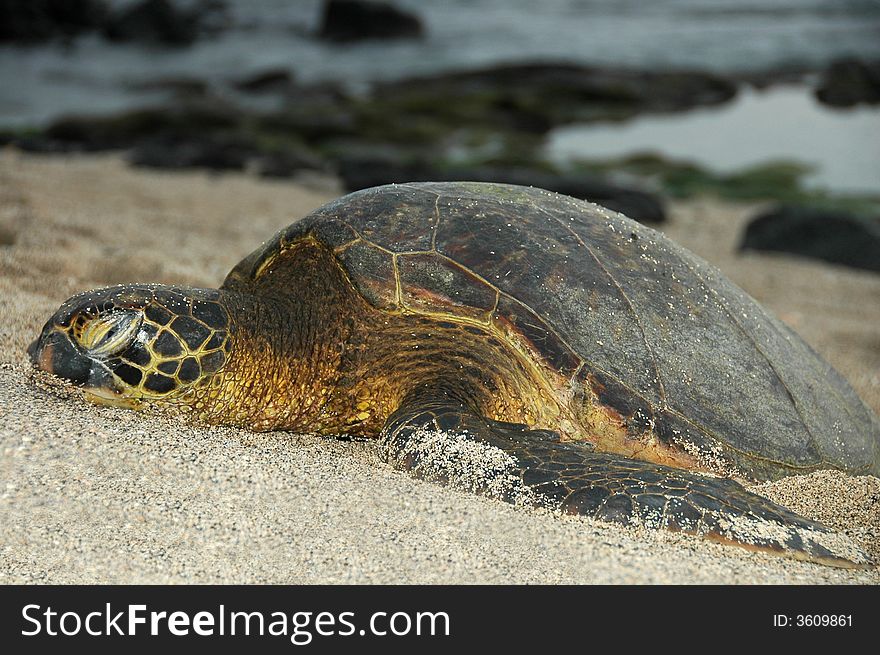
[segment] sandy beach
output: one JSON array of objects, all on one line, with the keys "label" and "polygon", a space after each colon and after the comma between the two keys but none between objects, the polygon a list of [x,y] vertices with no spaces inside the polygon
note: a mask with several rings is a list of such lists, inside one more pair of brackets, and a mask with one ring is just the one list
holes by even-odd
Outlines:
[{"label": "sandy beach", "polygon": [[[328,180],[268,181],[244,174],[171,173],[131,169],[119,156],[40,157],[0,151],[0,579],[4,583],[662,583],[878,584],[879,570],[841,570],[757,553],[681,535],[640,530],[519,508],[417,480],[380,462],[376,443],[191,426],[174,419],[93,406],[36,382],[24,351],[48,317],[70,294],[93,287],[135,281],[215,287],[236,262],[276,231],[339,194]],[[735,247],[745,223],[759,205],[729,204],[707,199],[672,204],[665,233],[713,263],[800,334],[846,376],[868,405],[880,413],[880,276],[781,255],[736,254]],[[820,472],[758,486],[758,492],[848,535],[880,562],[880,479]]]}]

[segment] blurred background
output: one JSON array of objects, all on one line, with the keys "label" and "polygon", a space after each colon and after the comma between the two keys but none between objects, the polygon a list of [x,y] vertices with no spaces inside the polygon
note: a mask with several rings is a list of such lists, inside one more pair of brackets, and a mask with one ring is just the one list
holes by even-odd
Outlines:
[{"label": "blurred background", "polygon": [[20,151],[43,153],[120,151],[134,167],[236,171],[346,191],[394,181],[464,179],[532,184],[595,201],[649,224],[666,221],[670,200],[709,196],[737,202],[758,202],[738,247],[787,251],[861,269],[880,271],[880,4],[877,0],[561,0],[394,0],[393,4],[355,0],[0,0],[0,143]]}]

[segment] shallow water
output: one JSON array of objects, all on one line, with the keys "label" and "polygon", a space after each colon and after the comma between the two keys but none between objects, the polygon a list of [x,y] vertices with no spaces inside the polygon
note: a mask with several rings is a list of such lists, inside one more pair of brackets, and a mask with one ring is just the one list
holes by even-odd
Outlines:
[{"label": "shallow water", "polygon": [[642,152],[653,152],[675,159],[692,160],[718,172],[729,172],[771,160],[791,160],[814,166],[814,172],[804,180],[808,185],[849,192],[880,192],[880,111],[863,107],[843,110],[830,109],[816,102],[809,90],[799,86],[786,86],[760,91],[744,89],[734,101],[718,108],[704,108],[680,114],[642,117],[619,125],[573,125],[554,130],[548,138],[547,155],[553,160],[616,158]]},{"label": "shallow water", "polygon": [[[367,42],[349,45],[326,44],[310,36],[319,25],[321,0],[228,0],[232,26],[215,38],[204,39],[187,49],[158,49],[135,45],[112,45],[96,37],[80,38],[70,46],[0,47],[0,126],[38,124],[64,113],[110,111],[144,103],[151,96],[130,90],[130,84],[175,76],[191,76],[218,82],[277,66],[292,70],[301,81],[328,79],[354,83],[515,61],[553,60],[654,69],[699,68],[723,72],[761,70],[790,64],[818,67],[841,55],[880,58],[880,3],[876,0],[775,0],[771,3],[753,0],[651,0],[541,0],[446,0],[428,3],[417,0],[393,0],[424,18],[427,38],[415,41]],[[114,5],[130,4],[132,0],[115,0]]]}]

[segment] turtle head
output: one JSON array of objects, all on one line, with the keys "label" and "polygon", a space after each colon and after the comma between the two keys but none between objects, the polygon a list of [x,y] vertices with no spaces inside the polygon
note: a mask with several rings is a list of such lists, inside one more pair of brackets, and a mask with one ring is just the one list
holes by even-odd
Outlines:
[{"label": "turtle head", "polygon": [[28,354],[36,367],[82,387],[87,398],[97,403],[137,408],[142,401],[173,401],[188,391],[204,383],[225,364],[228,355],[229,317],[219,298],[219,290],[186,289],[156,285],[122,285],[77,294],[64,303],[45,325],[40,335],[28,348]]}]

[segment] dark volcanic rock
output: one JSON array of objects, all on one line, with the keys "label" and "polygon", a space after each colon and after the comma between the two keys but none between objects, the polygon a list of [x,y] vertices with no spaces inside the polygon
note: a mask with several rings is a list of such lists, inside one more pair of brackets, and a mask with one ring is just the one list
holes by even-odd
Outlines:
[{"label": "dark volcanic rock", "polygon": [[335,41],[352,41],[368,39],[382,39],[415,38],[422,36],[424,30],[420,19],[389,4],[367,0],[328,0],[324,6],[322,23],[318,34],[320,38]]},{"label": "dark volcanic rock", "polygon": [[270,133],[277,133],[291,135],[317,143],[342,136],[350,136],[358,133],[360,128],[350,102],[332,88],[300,87],[291,90],[288,94],[288,105],[283,111],[261,115],[256,120],[261,130]]},{"label": "dark volcanic rock", "polygon": [[0,0],[0,42],[33,42],[58,37],[71,37],[83,32],[98,28],[106,18],[107,12],[106,4],[100,0]]},{"label": "dark volcanic rock", "polygon": [[256,168],[258,174],[263,177],[280,178],[290,177],[299,171],[308,170],[325,170],[327,167],[322,159],[315,154],[305,149],[286,148],[288,149],[263,154],[257,159]]},{"label": "dark volcanic rock", "polygon": [[180,138],[162,137],[143,140],[129,152],[129,162],[136,166],[170,169],[178,169],[198,167],[214,170],[242,170],[255,152],[248,142],[239,139],[221,136],[210,136],[198,138]]},{"label": "dark volcanic rock", "polygon": [[273,69],[264,71],[234,82],[233,85],[237,90],[248,93],[272,93],[289,90],[294,87],[294,79],[292,74],[286,69]]},{"label": "dark volcanic rock", "polygon": [[10,145],[23,151],[28,152],[44,154],[55,154],[73,152],[78,152],[83,150],[78,143],[65,142],[47,138],[44,134],[37,133],[21,134],[6,132],[0,138],[1,145]]},{"label": "dark volcanic rock", "polygon": [[129,148],[147,138],[164,137],[187,138],[233,131],[239,127],[242,119],[234,109],[215,103],[209,106],[180,106],[169,108],[156,108],[137,110],[109,116],[89,117],[71,117],[59,119],[44,131],[43,140],[56,143],[60,149],[74,148],[81,150],[94,151]]},{"label": "dark volcanic rock", "polygon": [[202,34],[219,30],[227,24],[225,8],[220,0],[206,0],[193,4],[187,9],[179,9],[169,0],[144,0],[138,4],[127,6],[116,12],[112,11],[104,0],[0,0],[0,41],[28,42],[60,37],[69,38],[88,31],[97,30],[112,41],[136,41],[175,45],[188,45]]},{"label": "dark volcanic rock", "polygon": [[641,222],[660,223],[666,219],[664,207],[659,198],[650,193],[613,184],[600,177],[586,174],[563,174],[527,167],[439,167],[423,162],[399,162],[387,157],[363,158],[347,157],[339,161],[339,173],[347,190],[353,191],[383,184],[416,181],[462,181],[495,182],[538,187],[597,203]]},{"label": "dark volcanic rock", "polygon": [[451,122],[474,121],[505,128],[540,133],[560,124],[601,120],[622,120],[643,112],[670,112],[726,102],[736,96],[737,86],[733,81],[705,72],[652,72],[585,67],[571,64],[516,64],[380,84],[374,90],[373,101],[385,111],[410,113],[430,117],[441,117]]},{"label": "dark volcanic rock", "polygon": [[183,76],[179,77],[170,77],[133,83],[129,86],[133,90],[143,92],[161,92],[169,94],[178,99],[200,99],[208,95],[211,87],[207,81],[190,77]]},{"label": "dark volcanic rock", "polygon": [[223,4],[215,1],[201,3],[188,10],[179,9],[169,0],[145,0],[123,10],[109,19],[104,26],[103,32],[105,37],[113,41],[132,41],[152,43],[173,46],[183,46],[192,44],[203,32],[216,27],[220,16],[224,10]]},{"label": "dark volcanic rock", "polygon": [[850,107],[861,103],[872,104],[880,104],[880,61],[866,62],[855,59],[842,59],[834,62],[824,71],[820,84],[816,91],[816,96],[819,101],[830,106],[841,107]]},{"label": "dark volcanic rock", "polygon": [[809,65],[790,62],[774,67],[751,71],[742,71],[731,75],[732,80],[763,90],[777,85],[786,85],[803,84],[810,75],[815,73],[815,69]]},{"label": "dark volcanic rock", "polygon": [[880,218],[870,219],[839,211],[830,211],[783,205],[756,217],[749,223],[739,249],[784,252],[826,261],[855,268],[880,271]]}]

